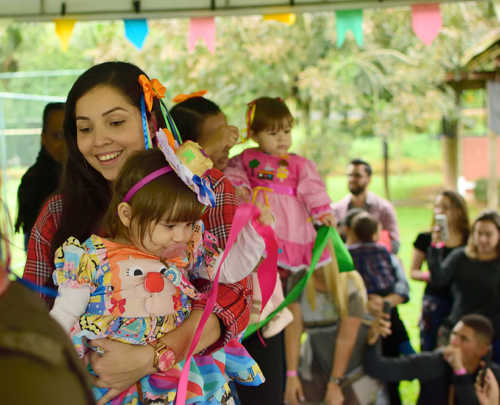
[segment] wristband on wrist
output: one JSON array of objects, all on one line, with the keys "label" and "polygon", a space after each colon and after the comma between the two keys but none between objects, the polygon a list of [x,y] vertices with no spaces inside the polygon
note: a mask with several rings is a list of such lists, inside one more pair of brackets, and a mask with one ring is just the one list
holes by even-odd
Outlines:
[{"label": "wristband on wrist", "polygon": [[428,273],[422,273],[421,277],[422,279],[422,281],[428,281],[430,277],[430,274]]},{"label": "wristband on wrist", "polygon": [[330,376],[329,382],[340,386],[343,382],[344,381],[344,377],[336,377]]},{"label": "wristband on wrist", "polygon": [[154,368],[160,372],[165,372],[175,365],[176,361],[175,353],[173,351],[170,347],[163,343],[160,342],[155,345],[152,345],[154,349],[154,353],[153,364]]},{"label": "wristband on wrist", "polygon": [[466,371],[465,367],[463,367],[459,369],[454,371],[454,374],[457,376],[461,376],[467,374],[467,369]]},{"label": "wristband on wrist", "polygon": [[286,372],[286,376],[289,377],[297,377],[298,375],[297,370],[287,370]]},{"label": "wristband on wrist", "polygon": [[437,248],[439,249],[444,248],[445,245],[444,242],[440,241],[442,242],[432,242],[431,245],[432,247]]}]

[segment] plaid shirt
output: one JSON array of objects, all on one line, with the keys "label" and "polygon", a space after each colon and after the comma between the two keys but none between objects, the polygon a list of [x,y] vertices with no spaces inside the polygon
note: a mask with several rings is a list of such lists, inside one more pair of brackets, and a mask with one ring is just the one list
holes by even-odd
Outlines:
[{"label": "plaid shirt", "polygon": [[[53,258],[51,254],[51,242],[60,224],[63,208],[62,196],[58,194],[50,198],[43,207],[33,228],[28,245],[27,258],[23,278],[42,286],[53,286],[52,275],[54,268]],[[251,306],[252,289],[251,276],[236,283],[219,285],[217,301],[213,311],[223,325],[223,332],[219,340],[202,352],[209,353],[221,347],[244,330],[248,324]],[[217,237],[220,247],[224,247],[231,228],[231,224],[238,205],[238,201],[232,185],[218,169],[212,169],[209,173],[209,177],[213,185],[216,196],[216,205],[207,209],[203,217],[206,229]],[[197,280],[196,285],[201,291],[208,291],[211,285],[207,280]],[[193,309],[203,310],[206,304],[206,300],[193,302]],[[53,299],[42,295],[49,305],[53,306]]]},{"label": "plaid shirt", "polygon": [[364,281],[368,294],[376,294],[384,296],[395,291],[396,279],[396,271],[393,265],[390,254],[385,247],[374,243],[361,243],[348,246],[349,253],[351,254],[355,267],[362,277]]}]

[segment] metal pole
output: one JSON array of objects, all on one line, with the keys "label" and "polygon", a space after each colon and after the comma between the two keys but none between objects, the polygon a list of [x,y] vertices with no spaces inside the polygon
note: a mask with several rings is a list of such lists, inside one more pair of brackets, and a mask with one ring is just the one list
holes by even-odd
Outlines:
[{"label": "metal pole", "polygon": [[7,154],[6,137],[4,133],[5,128],[4,113],[4,103],[1,97],[0,100],[0,166],[1,173],[2,179],[1,177],[2,191],[2,200],[5,205],[7,202],[7,177],[6,173],[7,165]]}]

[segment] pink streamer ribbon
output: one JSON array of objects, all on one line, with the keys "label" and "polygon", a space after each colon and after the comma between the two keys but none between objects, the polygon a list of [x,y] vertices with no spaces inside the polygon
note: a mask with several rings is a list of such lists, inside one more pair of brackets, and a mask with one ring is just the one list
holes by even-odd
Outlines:
[{"label": "pink streamer ribbon", "polygon": [[[195,349],[200,339],[204,327],[214,307],[217,298],[219,277],[221,266],[224,262],[230,249],[236,241],[239,233],[249,222],[256,219],[260,214],[257,207],[249,203],[241,204],[237,210],[234,217],[231,229],[223,256],[218,268],[213,282],[211,291],[201,318],[194,335],[180,376],[177,390],[176,405],[184,405],[186,400],[187,386],[191,360]],[[259,285],[261,285],[263,308],[264,306],[264,296],[267,302],[273,291],[277,275],[277,243],[274,235],[274,231],[268,226],[264,226],[256,221],[253,224],[258,233],[263,237],[266,242],[266,247],[267,255],[259,267],[258,272]],[[274,275],[268,273],[273,273],[271,268],[274,262]],[[269,283],[274,277],[274,283]]]}]

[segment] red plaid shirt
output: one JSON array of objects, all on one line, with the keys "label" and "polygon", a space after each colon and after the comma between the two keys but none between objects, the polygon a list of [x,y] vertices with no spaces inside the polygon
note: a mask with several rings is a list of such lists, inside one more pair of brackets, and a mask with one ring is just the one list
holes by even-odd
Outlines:
[{"label": "red plaid shirt", "polygon": [[[43,207],[34,226],[30,237],[27,254],[27,260],[23,277],[28,280],[41,286],[53,286],[52,279],[52,273],[54,269],[53,258],[51,254],[51,241],[60,224],[63,207],[62,195],[58,194],[50,198]],[[251,278],[247,277],[239,282],[231,285],[225,284],[219,284],[217,301],[213,311],[219,319],[223,326],[223,332],[220,339],[203,352],[209,353],[221,347],[244,330],[249,321],[251,305],[252,289]],[[208,173],[216,195],[216,206],[208,208],[202,218],[208,231],[215,235],[218,239],[220,247],[224,248],[235,212],[238,206],[238,200],[232,185],[219,170],[213,169]],[[208,291],[211,284],[205,280],[197,280],[197,287],[202,291]],[[203,310],[207,300],[193,301],[193,309]],[[54,300],[43,295],[42,296],[51,307]]]}]

